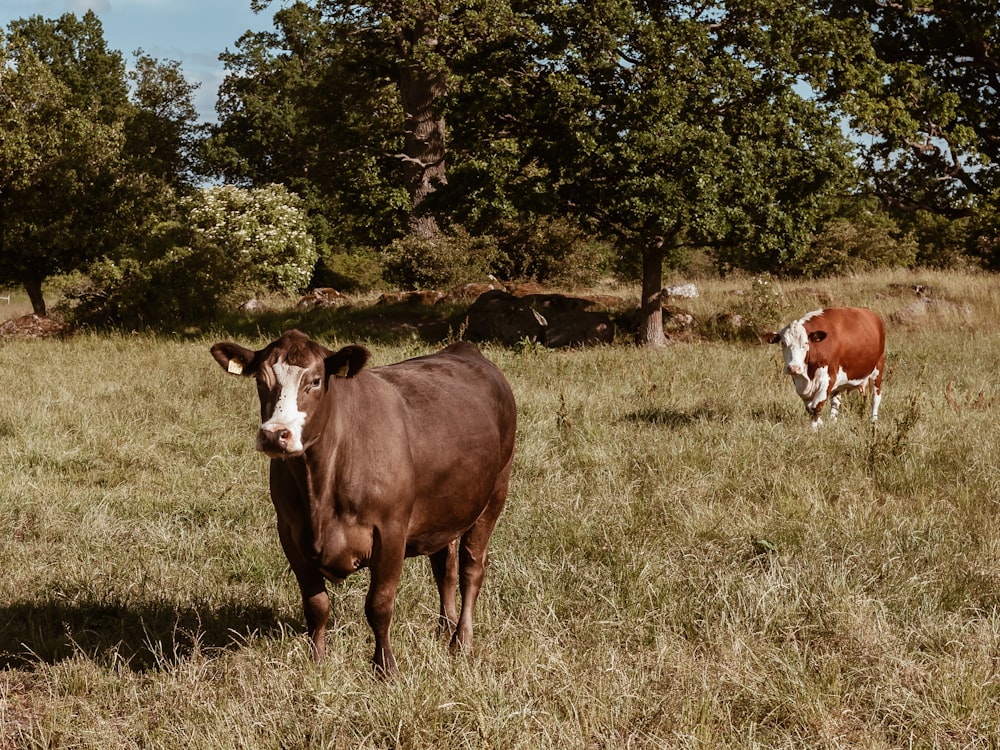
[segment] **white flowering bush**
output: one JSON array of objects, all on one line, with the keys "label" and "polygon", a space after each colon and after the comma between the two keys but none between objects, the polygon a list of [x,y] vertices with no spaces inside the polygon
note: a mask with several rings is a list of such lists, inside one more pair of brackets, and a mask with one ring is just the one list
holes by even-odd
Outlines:
[{"label": "white flowering bush", "polygon": [[248,189],[231,186],[217,186],[206,188],[183,201],[195,239],[193,245],[217,256],[206,263],[206,268],[215,267],[219,261],[230,276],[234,294],[276,290],[293,294],[308,286],[318,256],[313,240],[307,231],[301,200],[281,185],[272,184],[264,187]]},{"label": "white flowering bush", "polygon": [[278,184],[260,188],[244,189],[229,186],[209,187],[178,202],[177,216],[152,227],[142,247],[115,259],[103,258],[91,265],[82,279],[64,292],[67,307],[63,312],[81,324],[133,327],[158,326],[204,321],[263,292],[295,293],[309,284],[318,255],[307,229],[299,198]]}]

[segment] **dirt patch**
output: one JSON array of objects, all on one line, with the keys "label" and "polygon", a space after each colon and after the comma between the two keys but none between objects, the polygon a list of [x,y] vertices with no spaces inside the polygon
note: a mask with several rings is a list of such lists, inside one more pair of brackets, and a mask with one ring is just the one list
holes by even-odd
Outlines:
[{"label": "dirt patch", "polygon": [[34,314],[29,314],[8,320],[0,325],[0,338],[9,339],[38,339],[56,337],[64,337],[70,334],[72,329],[69,324],[60,322],[47,317]]}]

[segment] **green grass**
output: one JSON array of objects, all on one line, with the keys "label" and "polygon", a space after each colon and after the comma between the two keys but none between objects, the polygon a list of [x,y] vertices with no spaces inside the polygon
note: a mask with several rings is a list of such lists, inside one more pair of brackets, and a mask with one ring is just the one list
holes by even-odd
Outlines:
[{"label": "green grass", "polygon": [[[623,345],[572,351],[484,348],[509,377],[519,402],[519,446],[508,506],[493,537],[489,575],[478,606],[476,653],[454,659],[435,637],[436,600],[426,561],[407,561],[392,629],[402,677],[386,686],[370,674],[371,637],[362,613],[367,574],[356,575],[334,593],[335,618],[324,665],[311,665],[296,586],[278,546],[266,486],[266,462],[251,449],[258,409],[252,386],[222,373],[207,352],[215,336],[81,335],[64,341],[0,342],[0,571],[0,748],[711,748],[994,747],[1000,734],[1000,526],[1000,430],[994,413],[1000,399],[1000,293],[995,277],[896,273],[824,283],[834,302],[870,305],[887,316],[911,301],[888,286],[920,279],[963,308],[941,306],[914,328],[890,323],[887,373],[880,424],[870,427],[862,399],[849,398],[840,421],[814,433],[772,346],[709,341],[678,344],[656,352]],[[706,282],[691,311],[703,316],[732,304],[741,280]],[[370,341],[375,365],[433,350],[433,345],[407,337]],[[784,284],[785,320],[814,307],[815,285]],[[331,316],[318,319],[330,344],[346,343]]]}]

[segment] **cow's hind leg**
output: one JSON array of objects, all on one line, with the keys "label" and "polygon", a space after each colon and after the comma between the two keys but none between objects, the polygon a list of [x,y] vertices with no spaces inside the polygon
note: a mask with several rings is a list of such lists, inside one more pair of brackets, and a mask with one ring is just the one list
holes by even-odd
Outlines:
[{"label": "cow's hind leg", "polygon": [[438,633],[450,637],[455,631],[458,621],[456,595],[456,591],[458,583],[458,565],[457,542],[453,541],[437,552],[430,555],[429,560],[438,590],[440,603]]},{"label": "cow's hind leg", "polygon": [[462,537],[459,546],[458,555],[459,583],[462,600],[458,624],[451,642],[452,650],[470,651],[473,643],[473,618],[476,602],[483,583],[488,554],[487,550],[490,537],[506,501],[512,458],[498,478],[492,498],[486,508],[474,524]]},{"label": "cow's hind leg", "polygon": [[871,421],[876,423],[878,416],[881,398],[881,390],[882,374],[884,370],[884,355],[879,363],[871,380],[872,386],[872,402]]}]

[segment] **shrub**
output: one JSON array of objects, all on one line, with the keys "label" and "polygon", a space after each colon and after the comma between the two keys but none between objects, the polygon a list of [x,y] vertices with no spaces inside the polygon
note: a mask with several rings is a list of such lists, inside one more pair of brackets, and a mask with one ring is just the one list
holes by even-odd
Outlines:
[{"label": "shrub", "polygon": [[348,251],[330,253],[323,257],[317,266],[313,282],[315,286],[335,288],[343,292],[364,292],[380,287],[384,282],[384,270],[383,259],[377,255],[375,251],[369,248],[359,248]]},{"label": "shrub", "polygon": [[274,185],[248,190],[228,186],[209,188],[179,202],[178,218],[157,225],[132,257],[98,260],[87,269],[86,279],[65,289],[66,313],[80,324],[138,327],[203,320],[228,307],[233,307],[262,292],[295,293],[309,283],[317,256],[313,241],[305,230],[305,217],[299,209],[299,199],[282,187]]},{"label": "shrub", "polygon": [[802,262],[800,270],[807,276],[825,276],[887,268],[912,266],[916,262],[919,248],[915,237],[910,233],[901,233],[889,217],[881,212],[871,212],[855,218],[836,218],[826,223],[812,243],[810,251]]},{"label": "shrub", "polygon": [[509,278],[526,278],[558,286],[572,288],[590,285],[607,273],[612,263],[613,251],[608,245],[586,234],[577,226],[565,219],[544,219],[514,227],[503,239],[501,244],[508,264],[502,274]]},{"label": "shrub", "polygon": [[762,333],[775,330],[781,325],[786,313],[788,304],[780,287],[770,274],[765,273],[753,277],[748,290],[740,295],[739,301],[731,312],[723,313],[708,318],[699,327],[699,331],[702,336],[709,339],[757,341]]},{"label": "shrub", "polygon": [[204,248],[214,247],[214,253],[222,255],[231,266],[233,284],[248,295],[265,291],[280,291],[293,294],[308,286],[318,257],[312,238],[308,233],[300,199],[281,185],[273,185],[248,190],[232,186],[210,187],[182,201],[191,226],[199,241],[195,245]]},{"label": "shrub", "polygon": [[387,281],[402,288],[423,289],[453,286],[483,279],[497,268],[500,254],[494,239],[488,236],[474,237],[461,228],[455,228],[432,238],[404,237],[392,243],[385,253],[385,277]]}]

